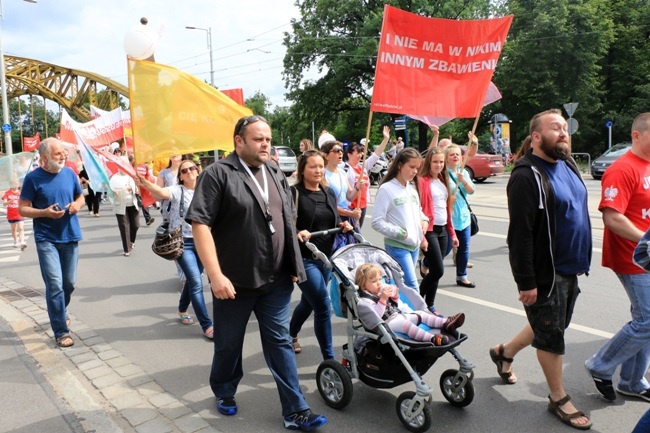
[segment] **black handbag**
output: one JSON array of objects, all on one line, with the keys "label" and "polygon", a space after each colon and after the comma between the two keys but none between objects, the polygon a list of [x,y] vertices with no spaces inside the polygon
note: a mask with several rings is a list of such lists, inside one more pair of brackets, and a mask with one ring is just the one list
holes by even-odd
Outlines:
[{"label": "black handbag", "polygon": [[[152,251],[157,255],[168,260],[176,260],[183,254],[184,248],[184,243],[182,231],[182,224],[175,228],[170,228],[170,221],[166,219],[157,227],[152,247]],[[181,187],[181,196],[179,208],[180,217],[183,218],[184,214],[184,196],[183,187]],[[167,208],[167,213],[168,215],[171,207],[171,201],[170,201]]]},{"label": "black handbag", "polygon": [[[471,222],[470,227],[471,225],[470,232],[471,236],[472,236],[476,235],[479,231],[479,227],[478,220],[476,216],[473,212],[468,202],[464,193],[460,187],[459,185],[458,187],[458,191],[462,195],[470,213],[470,220]],[[456,179],[452,176],[454,182],[458,183]]]}]

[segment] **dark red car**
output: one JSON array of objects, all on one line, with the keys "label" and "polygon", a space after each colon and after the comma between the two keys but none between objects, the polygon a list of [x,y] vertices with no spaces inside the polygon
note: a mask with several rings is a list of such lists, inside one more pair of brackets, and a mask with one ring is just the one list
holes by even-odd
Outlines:
[{"label": "dark red car", "polygon": [[[479,183],[484,181],[491,176],[495,176],[504,172],[504,168],[502,156],[489,154],[479,150],[475,156],[466,163],[465,167],[469,173],[473,181]],[[468,152],[466,146],[460,146],[464,155]],[[422,157],[426,158],[427,151],[422,152]]]}]

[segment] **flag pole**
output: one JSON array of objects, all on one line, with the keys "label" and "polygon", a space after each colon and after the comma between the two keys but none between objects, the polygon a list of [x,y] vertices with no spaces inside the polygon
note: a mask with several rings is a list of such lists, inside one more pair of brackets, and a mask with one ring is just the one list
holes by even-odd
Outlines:
[{"label": "flag pole", "polygon": [[[464,170],[467,160],[474,156],[478,150],[478,142],[474,150],[473,142],[470,137],[467,147],[467,155],[462,160],[460,168],[460,171]],[[471,131],[471,135],[474,136],[478,123],[480,116],[481,112],[480,110],[474,121],[473,126]],[[459,186],[457,182],[452,195],[456,195],[459,188]],[[469,156],[473,149],[475,153]]]},{"label": "flag pole", "polygon": [[[373,114],[373,110],[370,110],[369,115],[366,134],[365,138],[364,149],[361,160],[361,173],[357,182],[361,182],[365,173],[365,161],[368,149],[369,137],[371,126]],[[357,205],[356,203],[356,208],[359,208],[361,199],[361,189],[360,189],[356,199]]]}]

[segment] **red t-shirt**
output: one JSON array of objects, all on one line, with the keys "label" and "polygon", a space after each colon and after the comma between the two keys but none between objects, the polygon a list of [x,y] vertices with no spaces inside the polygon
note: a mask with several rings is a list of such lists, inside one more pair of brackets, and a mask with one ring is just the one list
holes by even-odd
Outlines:
[{"label": "red t-shirt", "polygon": [[2,201],[6,200],[8,201],[7,206],[7,220],[23,220],[24,218],[19,214],[18,209],[19,200],[20,194],[20,190],[14,192],[10,189],[3,194]]},{"label": "red t-shirt", "polygon": [[[650,227],[650,162],[639,157],[631,151],[617,159],[604,174],[602,180],[602,194],[599,209],[610,208],[624,215],[638,228],[645,233]],[[604,235],[602,261],[603,266],[611,268],[614,272],[624,274],[638,274],[646,272],[634,264],[632,258],[636,243],[619,236],[605,226]]]}]

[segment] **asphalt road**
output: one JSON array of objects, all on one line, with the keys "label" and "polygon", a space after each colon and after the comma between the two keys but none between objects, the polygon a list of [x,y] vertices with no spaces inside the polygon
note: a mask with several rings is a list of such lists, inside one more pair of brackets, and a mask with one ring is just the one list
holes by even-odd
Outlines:
[{"label": "asphalt road", "polygon": [[[100,219],[81,215],[84,240],[81,246],[78,283],[70,308],[73,314],[150,375],[167,391],[197,412],[212,426],[224,432],[282,432],[279,401],[273,379],[265,365],[254,316],[249,324],[244,354],[245,376],[236,395],[241,410],[235,417],[225,418],[217,414],[208,381],[213,345],[202,336],[199,325],[182,326],[176,316],[179,286],[174,265],[155,256],[149,248],[155,226],[141,228],[131,257],[123,257],[116,220],[109,205],[103,205]],[[470,260],[475,264],[468,277],[478,285],[473,290],[456,286],[450,257],[438,293],[436,307],[447,314],[464,311],[468,318],[462,329],[470,338],[459,347],[460,353],[476,365],[474,381],[476,396],[472,404],[464,409],[451,407],[439,393],[438,382],[442,371],[458,366],[451,356],[441,357],[423,378],[434,390],[432,431],[495,432],[566,432],[568,428],[546,410],[548,392],[533,350],[528,349],[520,353],[513,365],[520,381],[514,386],[503,385],[488,355],[490,346],[507,341],[526,324],[508,264],[505,237],[508,222],[505,189],[507,177],[498,177],[480,184],[470,202],[480,221],[481,232],[472,239]],[[592,273],[580,279],[582,291],[567,338],[567,354],[564,359],[565,386],[579,409],[591,414],[595,432],[629,432],[649,406],[646,402],[620,397],[613,405],[600,398],[582,363],[629,319],[629,302],[620,284],[611,271],[601,267],[602,224],[597,208],[601,183],[588,179],[594,242]],[[357,381],[354,385],[354,398],[349,406],[340,411],[328,408],[319,395],[314,374],[321,361],[311,322],[307,322],[300,336],[303,352],[297,357],[302,388],[314,411],[326,414],[330,421],[324,432],[404,431],[395,413],[395,399],[402,392],[415,389],[411,383],[391,390],[375,390]],[[28,248],[15,263],[0,263],[0,271],[5,276],[42,292],[43,288],[33,242],[30,238]],[[334,341],[338,354],[345,339],[345,322],[337,317],[334,322]],[[381,238],[372,230],[368,218],[363,233],[373,244],[382,246]],[[299,292],[295,290],[293,305],[297,303]],[[211,304],[206,288],[209,312]]]}]

